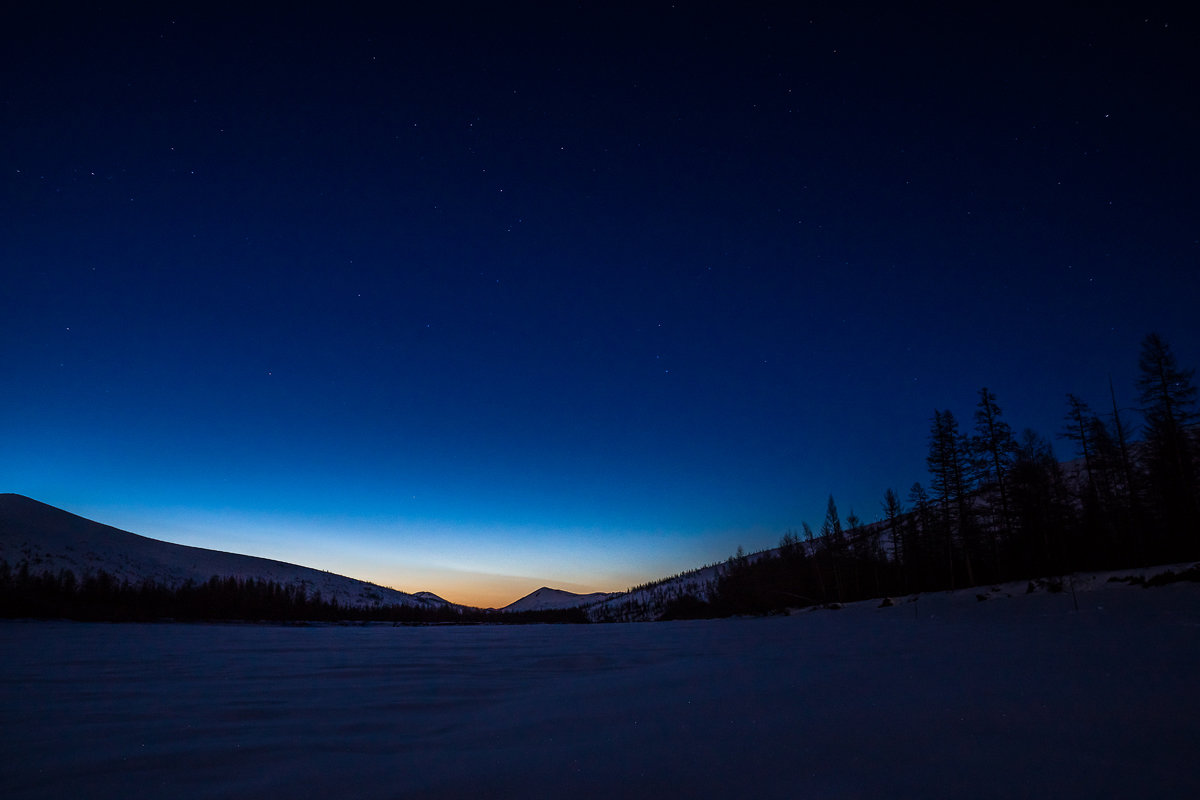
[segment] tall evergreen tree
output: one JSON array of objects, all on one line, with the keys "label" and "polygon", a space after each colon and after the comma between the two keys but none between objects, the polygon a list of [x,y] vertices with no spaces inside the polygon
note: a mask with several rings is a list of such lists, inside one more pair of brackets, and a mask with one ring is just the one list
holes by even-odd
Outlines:
[{"label": "tall evergreen tree", "polygon": [[941,565],[935,520],[935,513],[930,496],[920,482],[915,482],[909,490],[908,499],[912,511],[907,521],[908,534],[906,538],[908,558],[906,570],[912,582],[918,584],[927,584],[934,580],[934,576],[941,574]]},{"label": "tall evergreen tree", "polygon": [[1140,517],[1140,488],[1133,464],[1126,428],[1117,405],[1115,391],[1110,377],[1109,381],[1110,395],[1112,406],[1112,427],[1116,434],[1120,461],[1121,479],[1132,514],[1136,517]]},{"label": "tall evergreen tree", "polygon": [[983,487],[997,492],[999,500],[999,520],[990,526],[991,557],[994,574],[999,575],[1001,571],[1000,558],[1000,533],[1006,541],[1011,535],[1011,522],[1008,492],[1008,474],[1017,449],[1011,428],[1007,422],[1001,419],[1002,413],[994,394],[985,386],[979,391],[980,398],[975,414],[975,433],[971,439],[971,448],[974,455]]},{"label": "tall evergreen tree", "polygon": [[1145,426],[1145,441],[1151,484],[1156,487],[1165,530],[1178,546],[1178,555],[1193,555],[1200,551],[1200,516],[1197,499],[1198,492],[1195,436],[1197,390],[1192,381],[1194,370],[1180,368],[1168,345],[1159,335],[1151,333],[1143,341],[1139,361],[1138,389]]},{"label": "tall evergreen tree", "polygon": [[842,573],[844,566],[844,559],[846,548],[845,538],[838,511],[834,498],[831,494],[828,499],[826,513],[821,530],[822,538],[826,549],[830,556],[833,573],[835,593],[839,602],[844,600],[845,588]]},{"label": "tall evergreen tree", "polygon": [[1121,473],[1121,457],[1117,441],[1107,423],[1098,416],[1093,416],[1087,422],[1092,454],[1092,465],[1096,490],[1101,499],[1102,507],[1109,513],[1114,513],[1123,502],[1123,491]]},{"label": "tall evergreen tree", "polygon": [[[1116,432],[1105,420],[1093,416],[1088,424],[1092,456],[1092,472],[1099,510],[1103,517],[1095,528],[1103,534],[1089,549],[1098,563],[1129,563],[1133,560],[1141,561],[1144,555],[1144,527],[1139,523],[1131,467],[1127,461],[1128,450],[1122,446],[1122,437],[1119,426]],[[1134,550],[1142,554],[1135,557]]]},{"label": "tall evergreen tree", "polygon": [[815,580],[820,596],[821,602],[828,602],[828,596],[822,570],[822,559],[819,547],[813,530],[806,520],[802,524],[803,539],[811,556],[810,560]]},{"label": "tall evergreen tree", "polygon": [[[962,564],[968,585],[975,583],[971,558],[973,525],[969,501],[969,452],[965,438],[959,432],[958,424],[952,412],[935,410],[930,433],[930,449],[926,464],[930,472],[934,498],[941,509],[941,521],[946,550],[947,565],[952,587],[955,579],[956,562]],[[956,539],[961,558],[955,559]]]},{"label": "tall evergreen tree", "polygon": [[1079,522],[1080,531],[1091,538],[1082,545],[1081,552],[1087,552],[1096,557],[1096,564],[1104,561],[1104,554],[1113,552],[1119,539],[1117,520],[1119,512],[1114,501],[1111,479],[1118,462],[1114,457],[1116,445],[1105,424],[1092,410],[1087,403],[1074,394],[1068,393],[1066,397],[1068,409],[1059,437],[1075,442],[1075,456],[1083,462],[1083,472],[1076,470],[1073,483],[1081,511]]},{"label": "tall evergreen tree", "polygon": [[1093,431],[1092,421],[1096,417],[1087,403],[1074,394],[1068,392],[1066,396],[1068,409],[1064,419],[1065,425],[1058,435],[1076,443],[1075,457],[1082,459],[1084,471],[1086,478],[1084,500],[1098,503],[1099,491],[1096,482],[1096,455],[1092,437]]},{"label": "tall evergreen tree", "polygon": [[1061,572],[1064,567],[1064,531],[1070,511],[1060,465],[1049,443],[1029,428],[1022,435],[1010,477],[1013,504],[1017,562],[1026,576]]},{"label": "tall evergreen tree", "polygon": [[893,573],[896,577],[899,589],[907,592],[907,572],[904,568],[905,560],[910,557],[909,549],[903,540],[902,521],[905,512],[900,500],[893,489],[887,488],[882,505],[887,531],[891,540],[892,550],[891,564]]}]

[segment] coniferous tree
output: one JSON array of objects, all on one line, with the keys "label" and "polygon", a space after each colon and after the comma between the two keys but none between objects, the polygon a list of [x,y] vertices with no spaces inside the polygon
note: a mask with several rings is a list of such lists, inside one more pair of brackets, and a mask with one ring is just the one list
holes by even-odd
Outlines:
[{"label": "coniferous tree", "polygon": [[904,568],[905,561],[909,556],[909,548],[905,545],[901,521],[904,514],[904,509],[898,497],[893,489],[887,488],[882,505],[886,526],[892,545],[892,551],[891,562],[901,590],[906,590],[907,584],[907,574]]},{"label": "coniferous tree", "polygon": [[929,583],[937,572],[941,570],[941,562],[937,555],[940,551],[938,544],[934,510],[930,496],[920,482],[915,482],[909,490],[908,499],[912,511],[907,522],[908,534],[906,538],[910,578],[917,584]]},{"label": "coniferous tree", "polygon": [[811,555],[810,560],[815,581],[818,589],[821,602],[828,602],[828,596],[822,570],[822,560],[820,550],[813,530],[806,520],[802,525],[802,529],[804,541]]},{"label": "coniferous tree", "polygon": [[1164,532],[1173,545],[1171,549],[1174,554],[1190,556],[1200,552],[1200,515],[1198,511],[1195,427],[1198,416],[1196,408],[1197,390],[1192,381],[1194,370],[1180,368],[1168,345],[1160,336],[1152,333],[1144,339],[1139,359],[1139,374],[1137,385],[1144,422],[1147,469],[1151,485],[1155,487]]},{"label": "coniferous tree", "polygon": [[971,440],[971,446],[983,487],[997,491],[999,502],[999,519],[990,525],[991,560],[994,575],[999,576],[1002,571],[1000,563],[1000,538],[1007,540],[1011,535],[1011,524],[1008,493],[1008,475],[1016,450],[1016,445],[1011,428],[1007,422],[1001,419],[1002,413],[994,395],[986,386],[980,390],[980,398],[975,415],[975,433]]},{"label": "coniferous tree", "polygon": [[1076,484],[1082,483],[1077,489],[1083,517],[1081,521],[1085,529],[1100,532],[1104,540],[1110,539],[1110,522],[1101,483],[1101,462],[1096,451],[1096,416],[1086,402],[1071,392],[1066,395],[1068,410],[1064,419],[1065,425],[1058,435],[1076,443],[1075,457],[1082,461],[1083,470],[1082,477],[1076,469]]},{"label": "coniferous tree", "polygon": [[1025,577],[1061,572],[1064,564],[1064,532],[1070,512],[1062,471],[1050,444],[1032,430],[1026,429],[1022,435],[1010,475],[1014,520],[1015,558]]},{"label": "coniferous tree", "polygon": [[1125,425],[1121,417],[1120,410],[1117,405],[1115,391],[1110,377],[1109,384],[1112,407],[1112,427],[1116,434],[1121,468],[1121,478],[1128,503],[1132,514],[1136,517],[1140,517],[1140,491],[1139,482],[1135,472]]},{"label": "coniferous tree", "polygon": [[1090,485],[1094,479],[1094,471],[1091,463],[1093,456],[1090,434],[1090,420],[1095,416],[1086,402],[1069,392],[1066,396],[1068,411],[1064,419],[1065,426],[1058,436],[1076,442],[1077,447],[1076,456],[1082,458],[1085,472]]},{"label": "coniferous tree", "polygon": [[[934,498],[941,510],[941,521],[948,575],[953,588],[956,575],[956,563],[961,563],[968,585],[974,585],[974,573],[970,551],[974,548],[973,522],[969,501],[969,450],[965,439],[959,432],[958,423],[952,412],[935,410],[930,433],[930,449],[926,464],[930,472]],[[955,558],[956,548],[960,558]]]},{"label": "coniferous tree", "polygon": [[1123,464],[1123,455],[1118,436],[1104,419],[1094,415],[1088,422],[1092,455],[1093,486],[1104,521],[1100,527],[1101,537],[1090,549],[1098,561],[1108,561],[1123,555],[1128,559],[1127,544],[1135,538],[1133,491]]},{"label": "coniferous tree", "polygon": [[845,538],[838,511],[834,499],[831,494],[828,499],[826,513],[821,530],[822,539],[826,550],[829,554],[833,574],[834,588],[838,602],[844,601],[845,588],[842,573],[844,568],[845,546]]}]

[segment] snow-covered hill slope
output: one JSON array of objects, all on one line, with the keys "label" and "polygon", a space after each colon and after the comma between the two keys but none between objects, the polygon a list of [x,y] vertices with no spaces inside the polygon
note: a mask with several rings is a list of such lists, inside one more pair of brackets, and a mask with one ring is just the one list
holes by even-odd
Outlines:
[{"label": "snow-covered hill slope", "polygon": [[410,594],[324,571],[268,559],[163,542],[104,525],[20,495],[0,493],[0,557],[14,569],[26,562],[31,572],[70,570],[79,578],[103,570],[118,580],[138,584],[148,579],[174,588],[190,580],[200,584],[214,576],[272,581],[286,585],[303,586],[310,596],[318,591],[326,602],[335,598],[339,604],[366,607],[397,604],[427,607],[443,606],[447,602],[430,593]]},{"label": "snow-covered hill slope", "polygon": [[589,618],[594,621],[646,621],[658,619],[666,608],[667,604],[685,597],[691,597],[701,601],[708,601],[716,587],[722,565],[710,565],[632,589],[628,592],[615,594],[600,602],[592,605],[587,609]]},{"label": "snow-covered hill slope", "polygon": [[501,609],[503,611],[510,611],[557,610],[589,605],[613,597],[615,593],[606,593],[600,592],[585,594],[579,594],[546,587],[542,587]]}]

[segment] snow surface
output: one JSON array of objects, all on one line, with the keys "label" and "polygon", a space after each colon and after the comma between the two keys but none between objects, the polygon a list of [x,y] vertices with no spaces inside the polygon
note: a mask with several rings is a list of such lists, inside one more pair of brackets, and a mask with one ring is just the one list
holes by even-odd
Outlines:
[{"label": "snow surface", "polygon": [[884,609],[874,602],[771,618],[580,626],[355,627],[0,622],[0,787],[5,798],[293,798],[768,797],[859,798],[1200,797],[1195,747],[1200,740],[1200,584],[1183,583],[1150,589],[1094,581],[1079,591],[1077,613],[1070,592],[990,593],[985,603],[966,592],[928,595]]},{"label": "snow surface", "polygon": [[137,585],[147,579],[174,588],[189,580],[202,584],[212,577],[254,579],[304,587],[309,596],[319,591],[326,602],[335,599],[342,605],[371,607],[380,605],[441,606],[447,602],[431,592],[411,594],[329,572],[265,558],[236,554],[160,541],[98,523],[20,495],[0,493],[0,554],[14,569],[24,561],[34,574],[70,569],[79,579],[103,569],[118,580]]}]

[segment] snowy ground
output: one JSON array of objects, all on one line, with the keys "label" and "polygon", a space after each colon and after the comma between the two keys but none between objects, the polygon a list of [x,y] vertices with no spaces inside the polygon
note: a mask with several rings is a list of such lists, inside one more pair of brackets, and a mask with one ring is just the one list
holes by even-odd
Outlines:
[{"label": "snowy ground", "polygon": [[0,622],[0,794],[7,798],[124,797],[221,798],[680,797],[951,798],[1200,796],[1200,679],[1200,584],[1179,584],[1148,590],[1111,584],[1080,594],[1077,614],[1069,593],[1002,596],[977,603],[973,594],[937,595],[883,609],[873,603],[775,618],[629,625],[421,628]]}]

